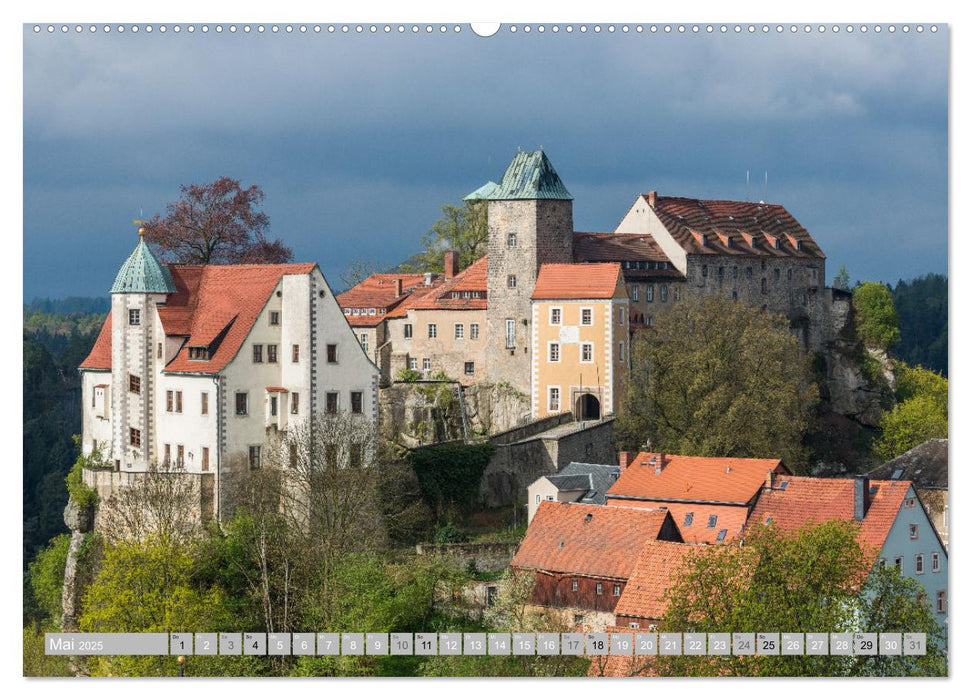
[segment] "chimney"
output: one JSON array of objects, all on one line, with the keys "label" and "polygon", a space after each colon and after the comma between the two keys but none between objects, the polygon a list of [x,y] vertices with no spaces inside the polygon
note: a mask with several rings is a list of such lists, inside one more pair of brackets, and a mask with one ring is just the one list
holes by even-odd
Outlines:
[{"label": "chimney", "polygon": [[859,521],[863,521],[870,504],[870,489],[869,478],[864,476],[857,476],[854,480],[854,520]]},{"label": "chimney", "polygon": [[618,453],[618,460],[621,472],[623,472],[630,466],[634,453],[626,451],[622,451]]},{"label": "chimney", "polygon": [[766,489],[771,489],[773,486],[774,470],[769,470],[766,474],[765,482],[764,487]]},{"label": "chimney", "polygon": [[649,206],[653,209],[655,207],[655,203],[657,194],[657,192],[652,190],[648,193],[647,197]]},{"label": "chimney", "polygon": [[401,278],[394,278],[394,290],[396,298],[402,296],[402,282]]},{"label": "chimney", "polygon": [[429,272],[425,272],[427,273],[424,273],[424,285],[427,286],[431,286],[432,282],[433,273]]},{"label": "chimney", "polygon": [[457,251],[451,250],[445,252],[444,257],[444,274],[446,278],[454,278],[459,273],[459,256]]}]

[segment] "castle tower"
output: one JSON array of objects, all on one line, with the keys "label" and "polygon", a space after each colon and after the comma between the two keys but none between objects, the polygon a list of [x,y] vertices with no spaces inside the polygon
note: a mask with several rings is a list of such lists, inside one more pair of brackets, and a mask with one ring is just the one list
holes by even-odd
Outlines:
[{"label": "castle tower", "polygon": [[112,429],[112,456],[117,467],[125,471],[146,471],[155,451],[154,438],[155,386],[157,343],[165,340],[154,306],[165,302],[167,295],[177,290],[167,269],[160,264],[144,241],[144,230],[139,228],[139,243],[119,271],[111,288],[111,354],[110,412]]},{"label": "castle tower", "polygon": [[573,263],[573,223],[572,198],[541,148],[532,152],[519,151],[508,167],[501,181],[488,195],[488,302],[487,320],[489,345],[486,356],[489,380],[507,382],[524,393],[529,393],[531,372],[531,297],[541,265],[545,263]]}]

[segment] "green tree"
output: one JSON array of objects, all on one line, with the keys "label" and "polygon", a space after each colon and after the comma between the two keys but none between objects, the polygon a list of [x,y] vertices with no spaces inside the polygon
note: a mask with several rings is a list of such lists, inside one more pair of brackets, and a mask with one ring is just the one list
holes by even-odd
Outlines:
[{"label": "green tree", "polygon": [[[189,547],[154,536],[150,536],[141,541],[122,541],[106,547],[100,572],[87,591],[84,602],[84,611],[79,620],[81,632],[196,632],[229,631],[231,621],[226,619],[227,610],[222,591],[215,587],[201,591],[193,583],[191,575],[194,567],[194,558]],[[148,657],[102,656],[92,658],[88,668],[93,675],[145,676],[176,675],[175,657]]]},{"label": "green tree", "polygon": [[853,303],[857,335],[867,347],[884,350],[892,349],[900,340],[899,320],[894,304],[893,296],[889,288],[882,283],[866,281],[862,283],[853,290]]},{"label": "green tree", "polygon": [[881,434],[874,447],[876,455],[886,462],[930,439],[948,437],[948,381],[936,373],[919,367],[909,368],[899,362],[897,398],[899,402],[889,413],[885,413],[880,424]]},{"label": "green tree", "polygon": [[61,602],[67,556],[70,543],[70,535],[62,534],[52,539],[46,548],[42,550],[28,566],[28,584],[39,613],[41,627],[53,629],[60,627],[61,611]]},{"label": "green tree", "polygon": [[649,439],[651,450],[703,456],[780,457],[792,470],[806,467],[809,451],[802,445],[818,395],[809,360],[790,331],[786,318],[715,296],[686,300],[658,319],[654,327],[636,335],[628,396],[617,426],[617,443],[624,449],[639,450]]},{"label": "green tree", "polygon": [[927,632],[929,654],[922,662],[884,657],[799,656],[718,656],[661,658],[653,668],[663,675],[810,676],[889,675],[936,675],[944,672],[944,657],[940,647],[941,630],[927,606],[917,600],[920,583],[903,577],[894,567],[870,571],[875,554],[859,543],[859,525],[850,521],[833,521],[806,527],[793,534],[782,534],[773,527],[760,527],[746,537],[744,546],[700,547],[686,558],[682,575],[666,595],[668,607],[661,631],[736,632],[740,630],[794,632]]},{"label": "green tree", "polygon": [[459,251],[459,268],[464,269],[487,253],[488,239],[487,203],[483,201],[468,201],[461,205],[444,204],[441,209],[442,215],[432,226],[431,230],[423,236],[421,241],[422,251],[411,258],[403,267],[407,266],[408,271],[423,272],[427,271],[440,272],[444,269],[444,252],[450,250]]},{"label": "green tree", "polygon": [[833,281],[833,287],[840,290],[849,291],[851,283],[849,274],[845,264],[841,264],[838,273]]},{"label": "green tree", "polygon": [[922,277],[907,281],[900,280],[894,288],[893,293],[894,304],[899,315],[900,341],[895,350],[895,355],[911,366],[922,365],[947,376],[948,370],[948,278],[939,274],[928,274]]}]

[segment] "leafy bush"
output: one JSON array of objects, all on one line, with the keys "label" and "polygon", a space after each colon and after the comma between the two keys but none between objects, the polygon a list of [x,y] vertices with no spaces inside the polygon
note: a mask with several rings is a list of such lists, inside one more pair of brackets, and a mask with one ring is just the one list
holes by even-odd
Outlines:
[{"label": "leafy bush", "polygon": [[67,556],[71,537],[67,534],[62,534],[53,538],[45,548],[39,552],[35,558],[28,566],[28,580],[34,599],[44,616],[44,622],[54,626],[59,626],[62,612],[62,593]]},{"label": "leafy bush", "polygon": [[462,443],[447,443],[410,451],[408,459],[415,472],[426,501],[435,509],[436,516],[440,517],[445,507],[450,506],[466,509],[472,506],[477,499],[481,477],[495,450],[491,443],[466,444]]},{"label": "leafy bush", "polygon": [[408,368],[402,368],[397,375],[397,380],[404,382],[414,382],[422,378],[422,376],[420,371]]},{"label": "leafy bush", "polygon": [[892,293],[885,285],[877,282],[864,282],[853,290],[853,304],[856,315],[856,325],[858,337],[868,347],[886,350],[895,346],[900,340],[899,320],[894,304]]},{"label": "leafy bush", "polygon": [[436,529],[434,540],[438,544],[465,542],[468,539],[466,534],[453,522],[449,522],[444,525]]},{"label": "leafy bush", "polygon": [[81,509],[97,505],[98,496],[96,491],[83,483],[83,469],[111,469],[110,460],[102,454],[102,445],[96,444],[89,455],[85,455],[81,445],[79,434],[72,437],[79,451],[77,458],[66,478],[67,489],[70,497]]}]

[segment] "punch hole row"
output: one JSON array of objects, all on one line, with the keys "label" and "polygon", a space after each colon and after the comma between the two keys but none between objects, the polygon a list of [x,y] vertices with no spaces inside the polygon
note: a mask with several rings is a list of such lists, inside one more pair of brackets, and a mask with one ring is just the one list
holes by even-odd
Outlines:
[{"label": "punch hole row", "polygon": [[[362,34],[433,34],[462,33],[461,25],[401,25],[360,25],[319,25],[292,24],[282,25],[191,25],[83,25],[35,25],[31,28],[35,34],[45,32],[49,34],[59,33],[133,33],[198,33],[289,34],[295,33]],[[858,25],[753,25],[713,25],[709,24],[647,25],[520,25],[512,24],[504,28],[510,33],[581,33],[614,33],[715,34],[771,34],[848,33],[909,33],[938,32],[937,24],[926,27],[922,25]],[[482,34],[473,27],[472,32],[486,37],[496,32]]]}]

